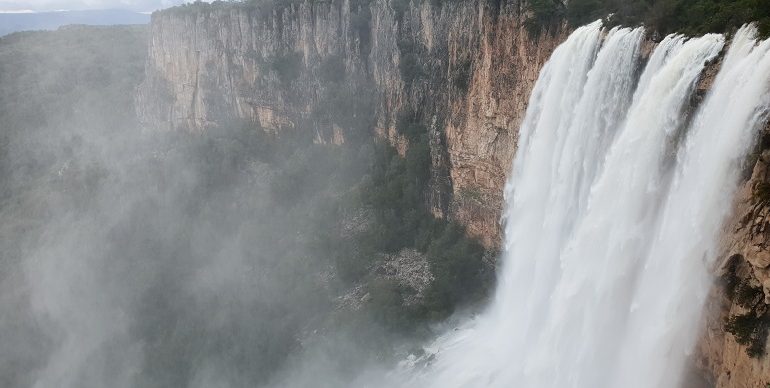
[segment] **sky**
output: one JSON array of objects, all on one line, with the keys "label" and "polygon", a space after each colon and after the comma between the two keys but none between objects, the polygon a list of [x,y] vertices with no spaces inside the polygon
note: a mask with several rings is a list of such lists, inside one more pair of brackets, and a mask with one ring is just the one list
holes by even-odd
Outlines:
[{"label": "sky", "polygon": [[148,12],[186,2],[186,0],[0,0],[0,12],[34,12],[64,10],[110,9],[119,9],[130,10],[140,12]]}]

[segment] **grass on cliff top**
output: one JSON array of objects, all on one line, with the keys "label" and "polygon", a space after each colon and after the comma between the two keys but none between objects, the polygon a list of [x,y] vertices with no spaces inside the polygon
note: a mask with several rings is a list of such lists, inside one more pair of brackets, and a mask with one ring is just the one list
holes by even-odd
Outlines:
[{"label": "grass on cliff top", "polygon": [[[545,27],[557,24],[565,19],[573,26],[577,26],[612,15],[611,24],[636,25],[643,24],[662,34],[678,32],[690,35],[699,35],[712,32],[721,33],[727,32],[749,22],[756,22],[763,36],[770,36],[770,1],[764,0],[572,0],[568,2],[560,0],[530,0],[527,5],[530,16],[528,23],[530,31],[535,32]],[[300,4],[304,0],[251,0],[239,1],[233,0],[223,1],[219,0],[210,3],[198,1],[170,8],[163,11],[185,14],[207,13],[215,10],[239,7],[250,9],[270,10],[295,4]],[[404,0],[395,0],[392,4],[399,20],[409,3]],[[365,8],[369,1],[361,0],[353,4]],[[440,6],[441,2],[426,0],[435,6]]]},{"label": "grass on cliff top", "polygon": [[662,34],[677,32],[693,35],[699,35],[712,32],[720,33],[727,32],[749,22],[756,22],[763,36],[770,36],[770,1],[764,0],[571,0],[566,5],[558,0],[532,0],[529,5],[534,21],[541,25],[567,19],[571,25],[578,26],[612,14],[612,22],[617,24],[632,25],[644,24]]}]

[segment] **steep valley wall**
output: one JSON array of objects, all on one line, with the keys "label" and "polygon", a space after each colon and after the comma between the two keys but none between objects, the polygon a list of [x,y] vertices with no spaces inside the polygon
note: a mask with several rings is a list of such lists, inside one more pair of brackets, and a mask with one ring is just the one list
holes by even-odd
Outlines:
[{"label": "steep valley wall", "polygon": [[[375,0],[369,3],[349,0],[335,0],[250,6],[226,5],[175,8],[153,14],[146,77],[136,94],[137,113],[145,125],[173,130],[201,131],[235,121],[244,121],[277,135],[312,129],[316,143],[341,143],[354,136],[368,136],[372,132],[404,151],[409,141],[397,131],[397,123],[404,114],[414,115],[428,130],[432,164],[431,183],[427,203],[435,216],[449,218],[463,224],[469,233],[491,248],[500,247],[503,188],[516,149],[517,135],[533,85],[543,64],[570,29],[557,25],[538,30],[531,28],[525,6],[520,0],[472,0],[440,3]],[[770,152],[764,143],[747,162],[747,174],[735,203],[736,215],[726,225],[717,273],[721,275],[732,269],[742,281],[762,291],[755,307],[764,318],[770,298],[770,194]],[[720,282],[712,291],[698,353],[694,361],[710,386],[766,388],[770,380],[770,357],[751,358],[724,328],[724,319],[747,309],[727,295]],[[702,83],[701,93],[708,89],[708,83]]]},{"label": "steep valley wall", "polygon": [[[147,76],[136,95],[139,117],[148,126],[199,131],[237,118],[249,121],[270,132],[286,132],[298,127],[314,129],[317,142],[343,142],[346,136],[353,136],[361,121],[352,122],[326,105],[351,105],[367,97],[372,99],[371,123],[362,123],[403,150],[407,140],[395,130],[399,115],[415,114],[429,129],[433,167],[429,205],[437,216],[449,217],[466,226],[469,233],[491,247],[499,245],[503,185],[515,151],[517,129],[522,120],[530,92],[542,65],[566,33],[561,27],[532,35],[527,30],[524,5],[515,0],[501,3],[482,1],[449,2],[437,8],[429,3],[406,3],[405,10],[387,0],[378,0],[366,5],[346,0],[326,2],[304,2],[261,9],[252,7],[225,7],[200,10],[176,9],[153,14]],[[344,69],[344,82],[330,81],[329,67]],[[352,97],[330,101],[330,93]]]},{"label": "steep valley wall", "polygon": [[[770,301],[770,223],[768,219],[770,204],[767,189],[770,182],[770,144],[768,140],[770,129],[768,124],[761,133],[760,143],[745,163],[745,178],[738,190],[733,206],[735,210],[733,216],[725,223],[717,265],[714,269],[717,279],[709,295],[704,315],[701,338],[695,357],[695,366],[706,375],[711,385],[718,388],[767,388],[770,383],[770,358],[767,354],[767,332],[769,323],[768,308]],[[726,322],[740,316],[749,317],[746,323],[757,327],[744,327],[743,330],[754,331],[748,343],[738,343],[735,335],[726,331]],[[759,350],[760,354],[750,355],[754,350]]]}]

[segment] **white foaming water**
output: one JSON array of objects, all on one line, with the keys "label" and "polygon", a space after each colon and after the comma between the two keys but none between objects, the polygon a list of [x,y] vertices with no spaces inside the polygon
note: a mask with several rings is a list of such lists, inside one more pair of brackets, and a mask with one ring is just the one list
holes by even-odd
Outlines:
[{"label": "white foaming water", "polygon": [[710,284],[707,267],[716,256],[715,242],[736,186],[740,160],[750,147],[755,131],[770,102],[770,42],[756,43],[756,30],[750,26],[742,28],[735,37],[710,93],[687,129],[686,109],[704,66],[722,51],[725,39],[719,34],[690,39],[674,35],[665,38],[655,49],[642,72],[638,67],[643,29],[613,29],[605,34],[599,22],[578,29],[557,49],[543,69],[531,97],[510,179],[506,187],[506,241],[498,289],[489,310],[462,328],[439,338],[428,350],[433,359],[422,369],[410,368],[408,385],[446,387],[600,388],[631,387],[677,387],[697,333],[698,316]]},{"label": "white foaming water", "polygon": [[613,386],[636,388],[658,387],[663,388],[678,387],[687,358],[696,341],[699,317],[711,282],[708,271],[717,256],[717,237],[723,220],[731,209],[731,198],[736,187],[741,159],[749,150],[757,127],[765,117],[770,103],[768,92],[770,85],[770,40],[756,45],[756,29],[750,25],[738,31],[708,97],[699,110],[680,152],[673,182],[664,202],[655,237],[635,287],[629,326],[625,331],[625,339],[618,345],[623,351]]}]

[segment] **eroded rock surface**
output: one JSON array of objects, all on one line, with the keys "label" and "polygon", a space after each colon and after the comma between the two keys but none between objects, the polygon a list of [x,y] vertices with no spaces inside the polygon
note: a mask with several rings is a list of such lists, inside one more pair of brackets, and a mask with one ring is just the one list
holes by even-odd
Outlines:
[{"label": "eroded rock surface", "polygon": [[[329,95],[346,95],[357,101],[371,92],[372,117],[371,126],[376,134],[391,141],[402,153],[409,144],[397,131],[396,124],[400,115],[413,114],[428,128],[433,166],[428,201],[435,216],[451,218],[466,226],[469,234],[480,239],[487,247],[499,246],[501,235],[502,190],[516,147],[517,131],[526,109],[529,96],[541,67],[567,32],[558,27],[532,35],[526,27],[524,4],[517,0],[498,2],[481,0],[445,3],[438,7],[429,2],[411,2],[405,10],[397,12],[390,0],[376,0],[368,5],[353,5],[350,1],[338,0],[327,2],[308,2],[262,9],[236,6],[195,11],[183,7],[153,14],[146,79],[137,92],[137,111],[146,126],[197,131],[243,119],[273,133],[300,128],[313,128],[317,142],[342,143],[360,124],[330,113],[327,104],[344,105],[352,101],[329,101]],[[413,79],[404,79],[401,61],[414,61],[421,75]]]},{"label": "eroded rock surface", "polygon": [[[710,294],[704,316],[704,327],[696,362],[717,388],[766,388],[770,382],[770,361],[765,353],[767,348],[767,335],[762,333],[770,324],[767,311],[770,300],[770,205],[767,188],[770,183],[770,150],[761,144],[756,152],[747,159],[747,174],[751,175],[741,186],[735,198],[735,213],[726,225],[722,243],[723,249],[715,272],[719,277]],[[728,330],[728,321],[738,316],[752,317],[749,322],[758,324],[752,343],[740,344],[735,335]],[[762,353],[752,355],[752,346]],[[763,133],[764,138],[768,133],[768,127]]]}]

